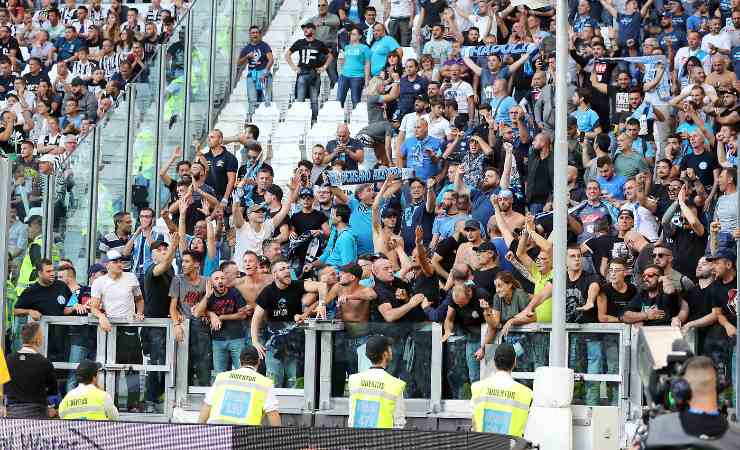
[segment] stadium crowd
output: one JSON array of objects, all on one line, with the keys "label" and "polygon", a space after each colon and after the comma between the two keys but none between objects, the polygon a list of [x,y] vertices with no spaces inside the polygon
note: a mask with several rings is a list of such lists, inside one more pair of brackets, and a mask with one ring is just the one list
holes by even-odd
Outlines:
[{"label": "stadium crowd", "polygon": [[[251,106],[271,98],[271,66],[278,59],[296,71],[296,101],[309,100],[316,118],[322,71],[338,86],[338,101],[359,105],[364,93],[369,123],[357,136],[351,136],[347,124],[338,124],[335,139],[306,150],[311,159],[299,161],[289,186],[277,186],[256,126],[247,124],[244,134],[226,138],[215,128],[194,160],[184,160],[179,150],[159,175],[171,194],[168,207],[159,212],[147,207],[114,214],[115,228],[99,240],[100,262],[89,269],[90,285],[78,286],[72,262],[42,260],[39,253],[40,216],[24,217],[23,196],[17,193],[11,235],[19,236],[9,250],[20,271],[15,316],[94,314],[105,332],[111,329],[110,319],[172,318],[180,341],[184,322],[189,322],[189,385],[210,385],[212,374],[239,367],[239,354],[245,342],[256,346],[276,387],[298,387],[302,376],[302,323],[311,317],[343,319],[346,330],[335,339],[334,395],[343,395],[345,378],[364,365],[361,349],[371,334],[385,334],[395,339],[389,371],[407,382],[407,397],[428,397],[432,322],[443,323],[446,346],[444,377],[447,398],[469,398],[469,385],[480,378],[480,361],[497,333],[516,346],[519,371],[547,364],[547,335],[511,331],[515,325],[551,322],[553,151],[555,58],[552,49],[555,9],[509,5],[505,2],[388,0],[382,17],[363,1],[319,0],[317,15],[302,25],[304,38],[292,43],[283,55],[274,55],[257,28],[250,29],[250,42],[242,51]],[[735,240],[740,236],[737,219],[737,128],[740,121],[740,6],[734,2],[626,1],[572,1],[570,27],[568,149],[568,174],[569,202],[567,260],[566,320],[570,323],[665,325],[698,332],[698,351],[711,357],[726,380],[733,378],[736,324]],[[584,334],[569,342],[570,366],[582,373],[618,374],[619,344],[612,335]],[[163,358],[163,335],[119,326],[119,342],[135,362],[145,350],[154,362]],[[389,176],[369,184],[341,185],[330,173],[389,167],[414,169],[414,177]],[[44,150],[53,155],[67,150],[37,140],[20,140],[16,183],[23,185],[28,164],[47,161]],[[17,81],[6,102],[24,108],[45,91],[40,80],[33,96],[24,89],[48,61],[31,66]],[[474,58],[465,47],[532,43],[539,52],[507,54],[502,46]],[[581,401],[587,404],[617,404],[617,393],[604,394],[598,383],[587,383]],[[93,118],[78,112],[74,97],[53,134]],[[147,375],[147,404],[156,404],[163,387],[157,373]],[[70,54],[72,71],[89,57],[82,46]],[[23,70],[17,56],[10,52],[0,71]],[[78,336],[75,358],[90,350],[90,336]],[[21,128],[32,134],[38,116],[27,113]],[[6,128],[18,129],[16,114],[5,112]],[[94,84],[76,77],[76,96]],[[242,162],[224,146],[239,141]],[[130,396],[129,410],[140,410],[139,400]],[[38,120],[56,121],[46,108]],[[63,43],[51,57],[61,58],[67,46]],[[403,54],[415,45],[419,60]],[[74,25],[65,31],[73,41],[78,31]],[[116,45],[124,55],[127,41]]]}]

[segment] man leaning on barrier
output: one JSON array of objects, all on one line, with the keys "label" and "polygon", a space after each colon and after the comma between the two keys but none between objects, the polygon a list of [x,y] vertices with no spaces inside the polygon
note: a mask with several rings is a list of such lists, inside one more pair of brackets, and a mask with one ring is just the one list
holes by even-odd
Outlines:
[{"label": "man leaning on barrier", "polygon": [[281,426],[281,420],[278,408],[278,402],[274,392],[273,383],[271,379],[260,374],[257,371],[261,357],[256,348],[251,345],[246,345],[242,350],[240,356],[241,368],[220,373],[216,378],[212,388],[207,393],[200,411],[199,423],[241,425],[260,425],[265,414],[271,426]]},{"label": "man leaning on barrier", "polygon": [[489,432],[521,437],[524,432],[533,396],[532,390],[512,378],[511,373],[516,365],[516,354],[513,344],[503,343],[497,347],[494,357],[496,372],[486,379],[473,383],[472,388],[473,430],[479,432]]},{"label": "man leaning on barrier", "polygon": [[82,360],[76,370],[76,377],[79,384],[76,388],[68,392],[62,401],[59,408],[59,415],[61,419],[78,420],[117,420],[119,416],[118,410],[115,406],[111,397],[107,392],[98,388],[98,376],[102,367],[101,363],[89,360]]}]

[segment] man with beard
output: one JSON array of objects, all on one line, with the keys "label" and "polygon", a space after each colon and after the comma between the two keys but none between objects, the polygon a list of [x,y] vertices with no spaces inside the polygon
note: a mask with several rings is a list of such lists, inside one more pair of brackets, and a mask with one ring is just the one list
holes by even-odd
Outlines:
[{"label": "man with beard", "polygon": [[201,276],[201,255],[189,250],[182,253],[181,263],[182,273],[174,277],[169,289],[170,303],[169,313],[175,325],[175,338],[177,342],[182,342],[184,338],[184,329],[183,324],[185,320],[189,321],[188,346],[189,351],[188,360],[188,385],[197,386],[210,386],[211,339],[207,322],[193,315],[193,309],[204,295],[206,290],[206,278]]},{"label": "man with beard", "polygon": [[252,344],[251,339],[251,322],[257,302],[258,296],[266,286],[273,282],[273,278],[271,274],[263,274],[258,271],[258,255],[252,251],[247,251],[242,258],[243,263],[244,275],[240,278],[235,279],[232,286],[238,290],[246,302],[246,305],[244,309],[245,317],[244,323],[246,344]]},{"label": "man with beard", "polygon": [[[257,298],[255,310],[251,325],[252,343],[266,363],[267,376],[271,377],[277,387],[295,388],[298,375],[298,362],[303,351],[304,339],[303,332],[296,327],[305,321],[319,305],[324,305],[327,295],[326,284],[310,280],[292,280],[289,262],[284,259],[278,259],[271,267],[274,281],[263,289]],[[318,293],[318,302],[304,308],[303,297],[308,292]],[[263,346],[260,339],[262,326],[265,319],[267,323],[265,336],[267,340]]]},{"label": "man with beard", "polygon": [[583,230],[578,237],[578,242],[584,242],[596,235],[596,229],[597,225],[601,220],[605,220],[609,223],[616,222],[618,211],[612,204],[602,200],[600,183],[593,178],[586,185],[586,199],[573,213],[583,225]]},{"label": "man with beard", "polygon": [[428,245],[431,240],[435,206],[436,201],[434,187],[437,181],[433,178],[427,180],[426,189],[423,181],[416,177],[408,181],[408,188],[399,180],[394,180],[381,196],[387,200],[385,207],[395,206],[394,196],[401,189],[400,200],[401,221],[400,232],[404,245],[404,250],[408,255],[413,249],[414,236],[416,228],[421,226],[424,234],[424,243]]},{"label": "man with beard", "polygon": [[[303,267],[308,248],[314,248],[318,251],[318,246],[311,247],[311,243],[316,239],[321,238],[328,238],[330,230],[327,218],[324,214],[314,208],[314,193],[312,188],[304,188],[299,191],[300,210],[292,214],[288,221],[290,229],[290,249],[296,248],[288,257],[295,262],[297,260],[299,267]],[[312,254],[309,262],[313,260],[318,255]],[[300,243],[298,246],[294,247],[293,241]]]},{"label": "man with beard", "polygon": [[630,302],[623,316],[623,321],[628,324],[639,323],[645,326],[680,326],[688,315],[680,316],[683,312],[682,303],[675,293],[673,283],[670,278],[664,276],[661,268],[653,263],[643,269],[642,275],[644,287]]},{"label": "man with beard", "polygon": [[464,222],[463,233],[466,239],[466,242],[460,244],[457,250],[454,264],[465,264],[474,269],[478,269],[478,261],[476,253],[473,249],[484,242],[482,235],[481,225],[477,220],[471,219]]},{"label": "man with beard", "polygon": [[[362,267],[355,263],[350,263],[339,268],[339,281],[331,288],[325,302],[319,302],[316,310],[318,318],[327,318],[326,305],[335,301],[337,309],[336,317],[342,320],[345,328],[343,332],[335,334],[334,351],[334,359],[332,373],[332,396],[343,396],[345,381],[349,375],[359,372],[360,365],[369,365],[363,350],[369,335],[370,306],[377,296],[373,288],[363,286],[359,284],[362,277]],[[327,277],[323,273],[322,278]]]},{"label": "man with beard", "polygon": [[[422,94],[414,95],[413,109],[409,108],[409,111],[401,111],[401,125],[398,131],[398,135],[396,139],[396,146],[394,154],[400,155],[401,147],[406,138],[414,135],[417,120],[421,119],[425,119],[429,122],[431,121],[428,114],[427,109],[429,103],[429,99],[426,95],[426,83]],[[403,76],[401,83],[403,85]],[[411,101],[407,100],[408,104]],[[401,90],[403,93],[403,86]]]},{"label": "man with beard", "polygon": [[[736,256],[733,248],[721,248],[714,256],[706,258],[713,263],[715,280],[710,287],[709,293],[712,304],[712,312],[718,325],[708,331],[706,341],[706,351],[713,360],[718,369],[719,377],[724,376],[727,381],[732,381],[731,385],[735,387],[735,371],[736,347],[735,342],[737,330],[737,306],[736,271],[735,266]],[[708,317],[707,324],[711,321]]]},{"label": "man with beard", "polygon": [[688,321],[682,325],[682,333],[686,334],[692,329],[696,329],[697,335],[697,349],[702,349],[704,353],[709,354],[711,349],[705,347],[705,340],[708,332],[714,328],[719,327],[716,323],[717,319],[712,309],[713,305],[711,301],[711,285],[715,281],[713,263],[708,261],[706,257],[702,257],[697,261],[695,273],[698,284],[693,287],[685,294],[685,298],[689,306],[689,312]]},{"label": "man with beard", "polygon": [[375,197],[372,207],[372,228],[373,246],[376,254],[382,254],[390,260],[394,268],[400,269],[401,265],[398,257],[397,249],[404,249],[404,244],[403,240],[395,231],[398,219],[398,212],[395,208],[387,207],[380,212],[381,204],[384,194],[394,180],[394,176],[388,176],[382,185],[379,193]]}]

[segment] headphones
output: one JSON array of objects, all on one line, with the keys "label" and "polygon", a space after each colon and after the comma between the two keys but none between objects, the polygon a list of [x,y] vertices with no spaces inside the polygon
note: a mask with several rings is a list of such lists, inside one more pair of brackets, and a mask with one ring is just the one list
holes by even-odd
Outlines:
[{"label": "headphones", "polygon": [[[692,391],[688,381],[684,378],[687,366],[697,357],[695,355],[679,365],[678,372],[678,377],[673,378],[661,377],[659,383],[664,384],[670,382],[670,386],[665,386],[668,388],[666,394],[666,402],[671,408],[680,410],[688,408],[688,404],[692,397]],[[725,381],[725,377],[720,375],[720,372],[714,361],[710,359],[712,363],[712,367],[715,371],[716,383],[715,389],[718,394],[728,387],[728,383]],[[663,387],[659,387],[659,390],[666,389]]]}]

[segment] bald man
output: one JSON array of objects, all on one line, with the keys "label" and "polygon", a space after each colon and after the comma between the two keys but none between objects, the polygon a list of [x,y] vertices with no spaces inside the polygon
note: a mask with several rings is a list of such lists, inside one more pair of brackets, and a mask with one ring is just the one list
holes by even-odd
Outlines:
[{"label": "bald man", "polygon": [[324,163],[328,164],[338,159],[344,161],[346,165],[346,170],[358,170],[358,165],[364,161],[364,145],[358,140],[350,137],[350,132],[346,123],[342,123],[337,126],[336,139],[329,141],[326,146],[326,154],[324,158]]},{"label": "bald man", "polygon": [[438,139],[428,135],[428,121],[422,117],[416,120],[414,132],[414,136],[406,139],[401,146],[400,151],[397,157],[397,163],[398,167],[406,167],[415,169],[416,177],[426,182],[429,178],[435,176],[439,172],[442,153],[442,142]]}]

